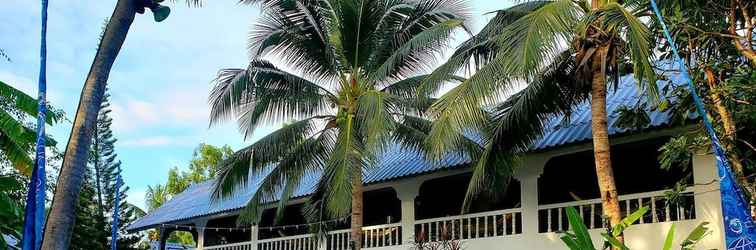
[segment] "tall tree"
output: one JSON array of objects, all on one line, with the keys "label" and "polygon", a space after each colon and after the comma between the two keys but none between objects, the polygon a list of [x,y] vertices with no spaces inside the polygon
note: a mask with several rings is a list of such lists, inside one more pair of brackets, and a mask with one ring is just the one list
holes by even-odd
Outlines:
[{"label": "tall tree", "polygon": [[[42,249],[67,249],[70,243],[72,229],[75,222],[75,209],[83,181],[93,131],[105,91],[110,70],[125,40],[130,27],[137,13],[144,13],[146,8],[152,10],[156,21],[161,21],[167,18],[169,11],[167,7],[159,5],[162,0],[119,0],[107,24],[83,87],[68,143],[66,148],[54,198],[45,227]],[[189,4],[198,5],[200,0],[186,0]]]},{"label": "tall tree", "polygon": [[120,204],[118,207],[119,227],[120,231],[117,245],[119,249],[128,249],[140,240],[138,236],[125,234],[125,228],[129,223],[135,219],[134,211],[134,207],[126,202],[129,187],[125,185],[118,187],[116,183],[119,176],[120,176],[121,162],[118,158],[115,148],[116,139],[111,128],[112,122],[110,105],[109,100],[110,95],[106,93],[98,115],[97,123],[93,135],[91,150],[90,164],[93,170],[94,176],[92,181],[96,191],[96,196],[99,214],[102,215],[101,228],[105,232],[100,240],[103,242],[108,242],[115,212],[115,196],[119,196]]},{"label": "tall tree", "polygon": [[[238,152],[220,168],[214,194],[215,199],[227,197],[248,184],[253,177],[259,177],[259,187],[240,216],[242,222],[256,223],[266,202],[278,199],[278,217],[304,177],[317,172],[322,172],[310,209],[322,211],[325,217],[336,218],[351,217],[351,239],[355,249],[361,249],[363,171],[372,167],[376,157],[392,139],[417,148],[419,142],[414,124],[428,122],[418,114],[430,103],[429,95],[418,97],[415,93],[424,75],[419,75],[433,66],[436,57],[447,45],[454,31],[464,28],[467,11],[463,0],[392,0],[388,1],[368,0],[282,0],[278,1],[244,1],[262,2],[263,15],[253,28],[249,42],[252,55],[248,68],[221,70],[210,96],[211,124],[234,118],[238,119],[240,130],[248,138],[260,124],[287,124]],[[274,58],[292,71],[283,70],[264,58]]]},{"label": "tall tree", "polygon": [[[528,1],[498,12],[497,16],[486,26],[486,31],[463,44],[448,61],[435,72],[440,77],[432,77],[424,84],[431,87],[439,83],[435,80],[466,66],[476,72],[470,78],[440,98],[430,110],[438,118],[429,135],[428,146],[435,155],[460,146],[464,140],[458,132],[475,127],[484,131],[484,149],[480,152],[468,193],[471,197],[493,184],[501,183],[511,171],[511,167],[505,171],[500,171],[500,165],[491,163],[503,160],[501,154],[515,154],[523,152],[542,133],[545,119],[554,115],[568,113],[573,105],[590,97],[593,143],[596,172],[604,214],[612,225],[617,225],[621,219],[610,156],[606,108],[606,92],[609,79],[616,85],[624,68],[631,68],[640,87],[646,89],[650,100],[657,101],[656,77],[652,66],[650,32],[639,16],[644,14],[644,6],[610,0],[574,1],[570,0]],[[503,95],[525,81],[526,87],[506,101],[499,103]],[[480,105],[493,105],[493,108],[480,109]]]}]

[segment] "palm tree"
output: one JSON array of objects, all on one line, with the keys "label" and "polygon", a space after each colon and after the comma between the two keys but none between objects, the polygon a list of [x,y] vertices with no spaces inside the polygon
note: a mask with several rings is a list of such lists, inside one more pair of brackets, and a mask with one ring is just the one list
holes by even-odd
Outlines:
[{"label": "palm tree", "polygon": [[[125,40],[131,25],[137,13],[144,13],[146,8],[152,10],[155,20],[159,22],[168,17],[169,8],[159,4],[163,0],[119,0],[104,30],[94,59],[84,83],[68,143],[65,152],[56,188],[44,232],[42,249],[68,249],[75,220],[75,210],[85,173],[93,131],[105,92],[110,70]],[[201,0],[186,0],[189,5],[198,5]]]},{"label": "palm tree", "polygon": [[[444,95],[432,106],[431,111],[437,117],[427,141],[430,153],[436,156],[465,144],[466,139],[457,132],[475,127],[482,131],[482,146],[476,160],[475,172],[468,191],[468,199],[493,184],[501,183],[511,172],[511,164],[502,172],[496,163],[502,161],[500,154],[515,154],[523,152],[542,133],[544,120],[557,114],[568,113],[573,105],[590,98],[592,113],[592,130],[596,171],[604,214],[612,225],[617,225],[621,218],[611,163],[607,124],[606,101],[607,81],[610,77],[616,86],[623,69],[630,68],[641,87],[647,89],[650,100],[657,100],[656,78],[652,66],[650,32],[639,18],[645,7],[630,1],[596,0],[591,1],[555,0],[525,2],[498,12],[496,17],[477,35],[460,46],[453,56],[423,84],[431,90],[444,75],[455,72],[464,67],[475,72],[470,78]],[[523,82],[527,82],[525,89],[517,93],[505,102],[497,104],[505,94]],[[480,109],[481,103],[488,108]]]},{"label": "palm tree", "polygon": [[157,208],[161,206],[170,199],[171,195],[168,191],[166,187],[160,184],[153,186],[148,186],[145,195],[145,201],[148,211],[152,211]]},{"label": "palm tree", "polygon": [[[251,63],[244,69],[221,69],[210,96],[211,124],[235,117],[244,136],[250,136],[260,124],[286,123],[283,127],[237,152],[220,167],[214,195],[217,200],[227,197],[247,185],[259,185],[258,189],[240,216],[241,222],[257,223],[264,203],[279,199],[278,216],[305,176],[322,173],[308,211],[313,220],[351,216],[352,240],[358,250],[361,245],[363,171],[373,166],[377,154],[391,141],[402,142],[409,147],[420,148],[423,134],[418,128],[424,126],[429,127],[429,123],[419,112],[426,109],[432,100],[426,96],[417,97],[416,92],[425,75],[419,75],[433,65],[435,56],[446,46],[455,30],[464,27],[466,7],[461,0],[380,0],[282,0],[262,2],[263,15],[250,34]],[[265,58],[272,58],[291,70],[281,69]],[[261,176],[259,183],[250,181]]]},{"label": "palm tree", "polygon": [[[0,82],[0,153],[4,159],[8,160],[19,173],[27,176],[31,176],[33,161],[30,155],[33,155],[33,147],[36,141],[36,133],[34,127],[30,127],[27,119],[31,117],[36,117],[38,112],[38,103],[36,99],[1,81]],[[61,112],[53,111],[48,111],[46,117],[47,124],[52,125],[64,117]],[[46,138],[47,146],[53,146],[56,142],[50,138]]]}]

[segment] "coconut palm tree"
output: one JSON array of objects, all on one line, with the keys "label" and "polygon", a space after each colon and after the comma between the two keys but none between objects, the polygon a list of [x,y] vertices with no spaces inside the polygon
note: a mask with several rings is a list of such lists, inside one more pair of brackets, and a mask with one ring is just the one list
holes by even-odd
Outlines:
[{"label": "coconut palm tree", "polygon": [[[502,160],[500,154],[515,154],[523,152],[542,133],[544,120],[557,114],[568,113],[571,106],[590,98],[592,114],[592,131],[596,172],[605,215],[613,225],[617,225],[621,218],[611,164],[606,111],[606,94],[608,81],[617,84],[623,71],[633,71],[640,87],[646,88],[651,101],[658,98],[651,55],[651,39],[649,30],[639,18],[645,6],[610,0],[577,1],[569,0],[548,1],[528,1],[498,12],[496,17],[479,34],[462,44],[451,58],[427,79],[423,85],[431,91],[445,75],[465,68],[475,74],[440,98],[430,109],[436,120],[426,142],[430,153],[436,156],[465,144],[465,137],[459,135],[459,131],[474,128],[485,131],[481,140],[484,150],[480,152],[468,193],[468,198],[491,185],[501,183],[511,172],[511,163],[503,172],[496,163]],[[499,103],[505,94],[523,84],[527,86],[504,102]]]},{"label": "coconut palm tree", "polygon": [[[164,0],[118,0],[115,8],[103,32],[96,54],[84,83],[68,143],[65,152],[52,203],[44,231],[43,249],[68,249],[75,220],[75,209],[84,178],[93,131],[97,122],[97,118],[105,92],[110,70],[125,40],[131,25],[137,13],[144,13],[147,8],[153,12],[155,21],[159,22],[167,18],[170,11],[167,7],[159,4]],[[198,5],[201,0],[186,0],[189,5]]]},{"label": "coconut palm tree", "polygon": [[[467,8],[461,0],[280,0],[262,2],[264,12],[250,34],[251,61],[245,69],[221,69],[210,97],[212,124],[236,117],[242,133],[248,138],[260,124],[286,123],[282,127],[236,153],[220,167],[214,195],[217,200],[230,196],[259,176],[259,187],[239,217],[242,221],[254,223],[259,220],[263,203],[279,200],[278,215],[306,176],[321,174],[310,208],[324,216],[314,219],[351,217],[351,236],[355,247],[359,249],[361,245],[363,171],[373,166],[376,157],[388,143],[397,142],[420,149],[423,134],[418,128],[431,126],[420,113],[432,102],[428,96],[417,97],[416,91],[425,76],[423,72],[431,69],[435,58],[446,46],[454,31],[463,27]],[[453,80],[450,75],[443,80]],[[270,61],[289,69],[283,69]]]}]

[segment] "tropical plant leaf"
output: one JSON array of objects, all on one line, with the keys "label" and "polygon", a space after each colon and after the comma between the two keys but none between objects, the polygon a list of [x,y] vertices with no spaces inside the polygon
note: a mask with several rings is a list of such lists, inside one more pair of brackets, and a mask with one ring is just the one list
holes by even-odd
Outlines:
[{"label": "tropical plant leaf", "polygon": [[649,208],[650,207],[644,206],[622,219],[619,224],[615,225],[612,229],[612,235],[613,237],[617,237],[621,235],[627,228],[636,222],[641,218],[648,212]]},{"label": "tropical plant leaf", "polygon": [[675,232],[675,224],[671,225],[669,230],[668,230],[666,238],[664,243],[663,250],[671,250],[673,244]]},{"label": "tropical plant leaf", "polygon": [[707,227],[709,223],[707,222],[702,222],[691,232],[681,244],[681,249],[684,250],[692,250],[698,242],[712,232]]}]

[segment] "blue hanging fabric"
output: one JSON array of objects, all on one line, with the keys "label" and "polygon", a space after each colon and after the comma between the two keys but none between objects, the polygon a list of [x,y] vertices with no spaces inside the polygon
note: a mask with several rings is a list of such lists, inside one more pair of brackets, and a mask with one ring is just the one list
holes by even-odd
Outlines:
[{"label": "blue hanging fabric", "polygon": [[41,248],[42,236],[42,229],[44,225],[45,213],[45,189],[46,185],[45,156],[45,125],[47,109],[46,102],[46,55],[47,12],[48,4],[48,0],[42,0],[41,13],[41,29],[39,78],[37,127],[34,168],[33,168],[26,201],[22,246],[24,250],[37,250]]},{"label": "blue hanging fabric", "polygon": [[720,182],[720,187],[721,201],[724,223],[726,246],[728,250],[747,250],[756,249],[756,230],[753,218],[750,213],[750,207],[745,198],[742,191],[734,180],[731,170],[724,151],[720,143],[713,127],[707,116],[703,103],[697,93],[694,85],[689,75],[688,70],[684,62],[680,57],[673,39],[663,19],[655,0],[651,0],[652,8],[662,27],[666,38],[673,52],[676,61],[680,68],[681,74],[686,80],[690,92],[692,96],[698,112],[703,122],[712,143],[712,147],[716,160]]},{"label": "blue hanging fabric", "polygon": [[119,225],[119,217],[121,188],[123,181],[121,175],[120,164],[118,167],[116,181],[114,199],[114,205],[112,217],[111,240],[111,250],[117,250],[117,244]]}]

